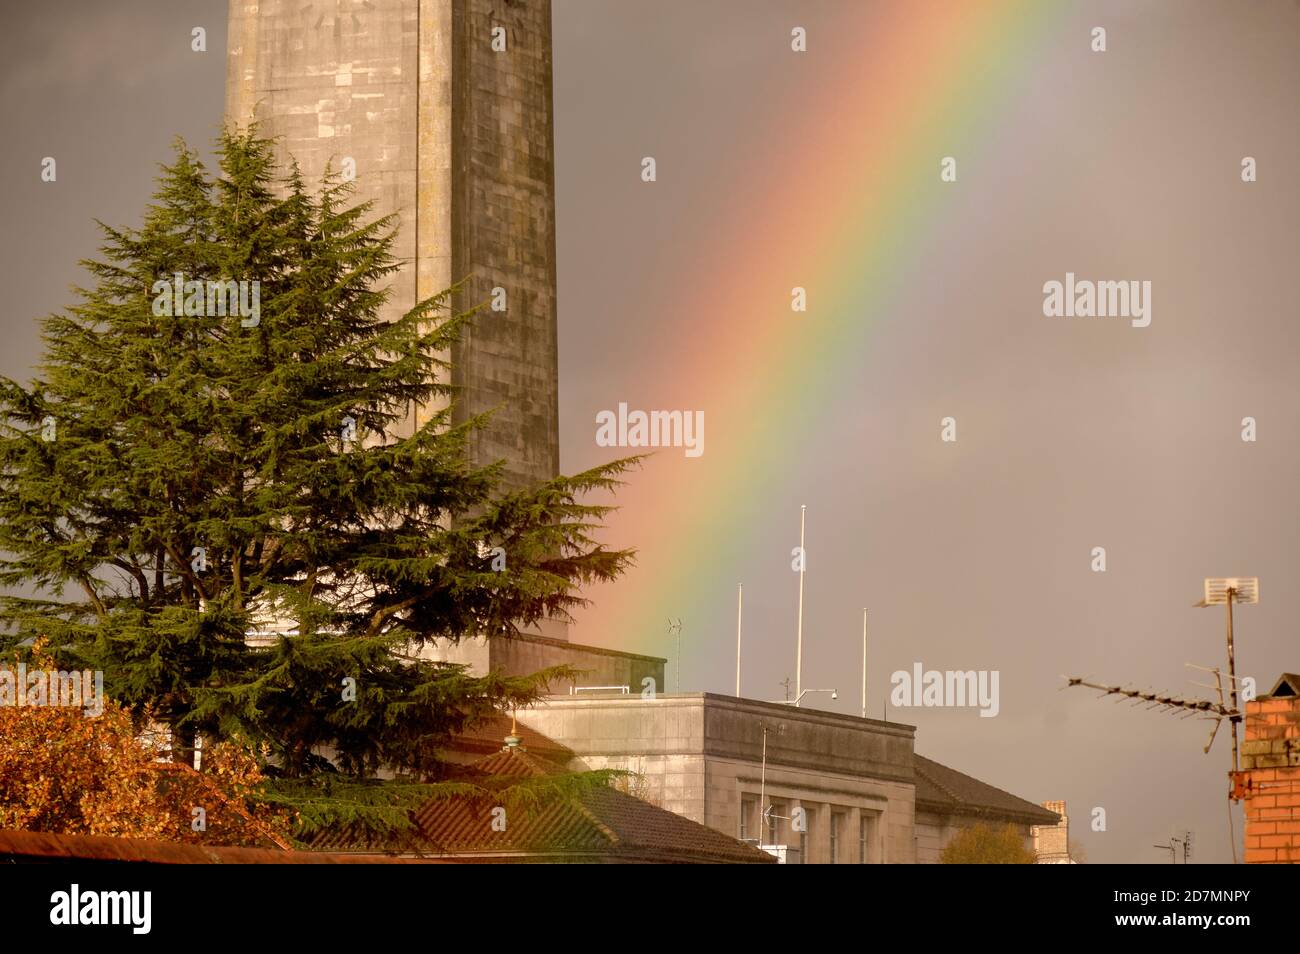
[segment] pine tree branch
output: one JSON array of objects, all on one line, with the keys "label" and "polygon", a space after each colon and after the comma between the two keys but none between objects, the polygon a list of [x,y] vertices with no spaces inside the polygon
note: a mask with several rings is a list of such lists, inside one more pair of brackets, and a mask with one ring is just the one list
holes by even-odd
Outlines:
[{"label": "pine tree branch", "polygon": [[107,616],[107,610],[104,604],[91,584],[89,577],[81,573],[77,573],[76,578],[94,606],[97,614],[101,619]]},{"label": "pine tree branch", "polygon": [[126,571],[134,578],[139,588],[141,602],[147,606],[150,601],[150,593],[148,583],[141,567],[134,563],[116,557],[109,560],[109,563]]},{"label": "pine tree branch", "polygon": [[164,541],[163,546],[172,559],[177,568],[177,572],[193,586],[202,600],[207,601],[209,596],[205,588],[188,563],[184,563],[171,541]]},{"label": "pine tree branch", "polygon": [[383,608],[374,614],[366,631],[366,636],[372,638],[379,635],[384,622],[396,614],[414,605],[419,601],[418,597],[413,596],[393,605]]},{"label": "pine tree branch", "polygon": [[236,611],[242,612],[244,607],[244,586],[242,570],[243,545],[232,547],[232,554],[231,558],[233,598]]},{"label": "pine tree branch", "polygon": [[[378,219],[339,182],[314,192],[275,171],[273,145],[254,136],[226,134],[219,141],[220,174],[210,177],[182,144],[137,229],[104,229],[99,261],[85,263],[92,278],[74,305],[44,321],[46,356],[31,386],[0,382],[0,582],[55,591],[46,599],[0,599],[23,633],[48,632],[64,653],[107,675],[109,696],[215,739],[241,735],[267,746],[285,775],[345,775],[324,799],[334,809],[397,814],[394,783],[354,784],[382,770],[417,777],[437,776],[441,745],[474,718],[507,702],[536,698],[545,679],[476,678],[460,669],[404,656],[435,639],[458,640],[470,633],[508,639],[533,622],[582,606],[581,585],[619,576],[633,555],[599,545],[597,531],[609,507],[583,503],[585,494],[610,492],[629,462],[617,462],[516,494],[501,493],[502,466],[472,464],[467,448],[487,416],[457,422],[446,354],[469,325],[470,313],[453,313],[456,290],[440,293],[391,322],[384,312],[398,261],[393,254],[395,218]],[[197,281],[259,276],[262,322],[250,330],[231,316],[155,315],[150,288],[178,271]],[[298,622],[299,633],[250,646],[250,629],[271,614],[276,623]],[[402,427],[413,405],[445,404],[408,435]],[[336,436],[343,416],[355,418],[361,440],[343,452]],[[509,559],[501,573],[478,553],[478,543],[504,545]],[[213,557],[200,575],[182,553],[200,542]],[[58,442],[40,439],[45,416],[58,420]],[[87,597],[63,599],[61,586],[76,580]]]}]

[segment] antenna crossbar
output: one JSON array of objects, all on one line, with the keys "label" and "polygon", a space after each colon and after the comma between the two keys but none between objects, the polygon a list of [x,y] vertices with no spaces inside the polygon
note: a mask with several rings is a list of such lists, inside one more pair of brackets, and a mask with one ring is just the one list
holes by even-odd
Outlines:
[{"label": "antenna crossbar", "polygon": [[1080,677],[1070,677],[1065,677],[1068,686],[1081,686],[1098,690],[1104,695],[1113,695],[1151,703],[1151,707],[1187,710],[1225,718],[1229,718],[1240,715],[1236,710],[1217,702],[1199,699],[1181,697],[1169,694],[1130,688],[1119,685],[1106,685],[1087,681]]}]

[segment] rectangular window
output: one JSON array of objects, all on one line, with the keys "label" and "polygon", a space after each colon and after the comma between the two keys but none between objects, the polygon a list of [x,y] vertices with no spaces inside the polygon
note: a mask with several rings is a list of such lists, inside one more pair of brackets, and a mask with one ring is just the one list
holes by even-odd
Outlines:
[{"label": "rectangular window", "polygon": [[800,864],[811,863],[808,854],[809,838],[815,807],[805,803],[801,803],[796,811],[801,818],[802,823],[799,835],[799,842]]},{"label": "rectangular window", "polygon": [[876,817],[874,813],[866,812],[860,812],[859,839],[859,864],[867,864],[870,860],[870,842],[875,830]]},{"label": "rectangular window", "polygon": [[780,826],[780,817],[784,811],[784,807],[781,803],[773,801],[768,804],[767,834],[767,843],[773,845],[779,844]]},{"label": "rectangular window", "polygon": [[755,803],[753,799],[749,798],[742,798],[740,806],[739,825],[739,837],[742,841],[746,840],[750,837],[751,818],[754,808]]}]

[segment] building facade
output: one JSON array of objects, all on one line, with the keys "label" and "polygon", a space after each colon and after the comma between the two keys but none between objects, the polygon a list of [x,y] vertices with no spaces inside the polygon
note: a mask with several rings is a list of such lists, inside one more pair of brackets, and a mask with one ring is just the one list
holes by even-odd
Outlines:
[{"label": "building facade", "polygon": [[786,860],[807,863],[934,863],[952,834],[978,820],[1007,820],[1020,825],[1028,845],[1032,824],[1055,824],[1057,814],[915,755],[913,726],[710,693],[647,696],[582,694],[548,699],[523,715],[527,725],[573,752],[572,769],[614,768],[628,771],[636,796],[743,841],[785,849]]}]

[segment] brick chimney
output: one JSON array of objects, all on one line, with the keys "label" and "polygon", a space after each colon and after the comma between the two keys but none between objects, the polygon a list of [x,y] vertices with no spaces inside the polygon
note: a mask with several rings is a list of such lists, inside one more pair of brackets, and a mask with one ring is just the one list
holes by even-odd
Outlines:
[{"label": "brick chimney", "polygon": [[1042,806],[1049,811],[1057,813],[1061,818],[1055,826],[1032,826],[1033,847],[1039,864],[1069,863],[1069,830],[1065,801],[1043,801]]},{"label": "brick chimney", "polygon": [[1234,796],[1245,800],[1245,862],[1250,863],[1300,863],[1300,675],[1284,672],[1269,694],[1245,704],[1245,739],[1241,751],[1241,769],[1234,780]]}]

